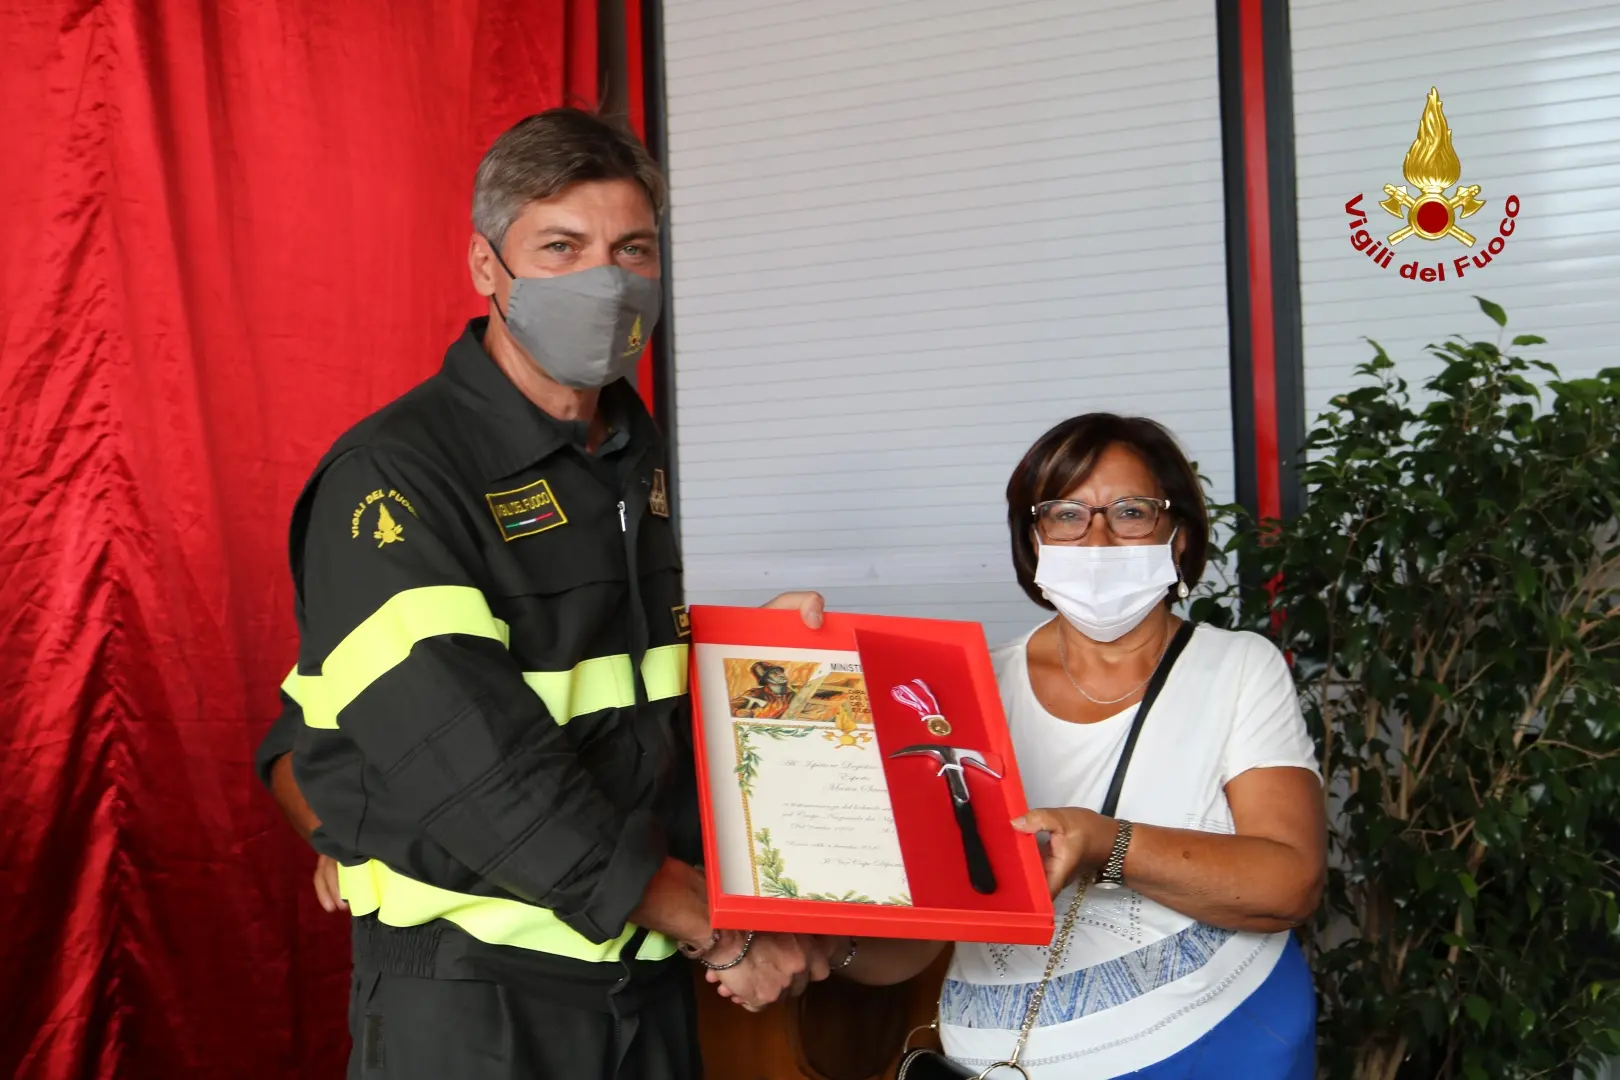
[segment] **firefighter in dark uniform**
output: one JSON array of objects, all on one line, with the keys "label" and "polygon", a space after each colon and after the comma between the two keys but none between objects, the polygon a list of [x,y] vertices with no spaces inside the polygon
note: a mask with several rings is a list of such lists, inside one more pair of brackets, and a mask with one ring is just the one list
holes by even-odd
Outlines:
[{"label": "firefighter in dark uniform", "polygon": [[[350,1077],[683,1079],[700,1075],[687,956],[702,961],[734,1000],[756,1008],[825,974],[837,943],[791,935],[714,933],[706,920],[687,690],[687,625],[677,544],[669,516],[664,442],[624,376],[631,371],[660,312],[656,224],[663,188],[655,166],[635,140],[585,113],[558,109],[523,121],[496,141],[479,168],[473,206],[472,279],[492,309],[448,349],[442,371],[345,433],[319,464],[294,509],[289,545],[301,649],[283,689],[286,710],[260,752],[260,770],[323,854],[334,859],[354,930]],[[798,606],[803,594],[788,594],[772,606]]]},{"label": "firefighter in dark uniform", "polygon": [[796,689],[789,685],[785,669],[778,665],[760,661],[752,665],[751,672],[758,683],[730,701],[732,716],[764,719],[774,719],[783,716],[792,702]]}]

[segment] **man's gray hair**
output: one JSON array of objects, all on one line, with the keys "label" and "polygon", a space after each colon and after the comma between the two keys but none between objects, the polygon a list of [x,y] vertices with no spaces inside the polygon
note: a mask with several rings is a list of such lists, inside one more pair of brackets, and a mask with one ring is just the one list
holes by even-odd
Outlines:
[{"label": "man's gray hair", "polygon": [[510,227],[529,202],[552,197],[577,182],[625,179],[637,181],[647,194],[656,216],[663,214],[666,185],[657,164],[632,134],[580,109],[557,108],[527,117],[502,134],[485,154],[477,170],[472,205],[472,226],[499,250]]}]

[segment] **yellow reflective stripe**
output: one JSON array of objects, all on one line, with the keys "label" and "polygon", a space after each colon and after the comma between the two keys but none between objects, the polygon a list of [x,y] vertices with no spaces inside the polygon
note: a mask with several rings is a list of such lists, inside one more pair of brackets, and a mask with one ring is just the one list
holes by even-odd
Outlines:
[{"label": "yellow reflective stripe", "polygon": [[523,672],[523,679],[542,700],[551,715],[559,725],[565,724],[575,717],[622,705],[634,705],[635,699],[629,656],[624,654],[586,659],[569,671]]},{"label": "yellow reflective stripe", "polygon": [[[547,672],[535,671],[522,673],[524,680],[542,700],[557,723],[562,726],[577,717],[614,707],[629,707],[635,705],[635,692],[628,653],[586,659],[571,670]],[[660,700],[683,695],[687,689],[689,645],[678,644],[650,649],[643,658],[641,669],[649,700]]]},{"label": "yellow reflective stripe", "polygon": [[[431,586],[398,593],[351,633],[327,656],[321,675],[301,675],[293,668],[281,688],[302,707],[306,726],[337,729],[337,714],[375,680],[407,657],[415,642],[439,635],[459,633],[489,638],[509,645],[509,626],[492,615],[481,593],[466,586]],[[560,726],[578,717],[610,708],[634,706],[635,696],[628,653],[586,659],[568,671],[523,671],[524,682],[540,697]],[[677,644],[649,649],[640,667],[650,702],[687,693],[689,645]]]},{"label": "yellow reflective stripe", "polygon": [[307,677],[299,675],[296,665],[289,673],[281,685],[280,689],[302,708],[303,704],[303,696],[309,691],[302,684]]},{"label": "yellow reflective stripe", "polygon": [[[394,927],[420,926],[441,918],[453,923],[480,941],[594,962],[617,961],[621,949],[638,928],[628,924],[619,936],[602,944],[593,943],[570,928],[551,911],[514,900],[462,894],[425,884],[395,871],[375,859],[356,867],[339,866],[340,892],[355,917],[376,913],[380,921]],[[675,942],[661,934],[651,931],[637,954],[637,959],[660,960],[676,953]]]},{"label": "yellow reflective stripe", "polygon": [[416,643],[434,637],[457,634],[487,638],[506,645],[509,641],[509,627],[493,616],[482,593],[469,586],[428,586],[398,592],[342,640],[323,661],[320,676],[292,676],[289,681],[297,680],[296,691],[288,691],[303,707],[306,725],[319,728],[338,728],[337,715],[373,682],[407,658]]},{"label": "yellow reflective stripe", "polygon": [[689,657],[689,646],[685,643],[649,649],[643,658],[642,673],[649,700],[660,700],[683,695],[688,691]]}]

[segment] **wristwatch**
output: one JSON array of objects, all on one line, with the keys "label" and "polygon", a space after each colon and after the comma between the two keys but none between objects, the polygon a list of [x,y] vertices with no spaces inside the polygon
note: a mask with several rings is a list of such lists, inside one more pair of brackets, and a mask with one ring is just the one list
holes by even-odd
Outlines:
[{"label": "wristwatch", "polygon": [[1126,853],[1132,836],[1132,823],[1123,819],[1117,819],[1117,830],[1110,854],[1101,871],[1095,887],[1107,890],[1119,889],[1124,885],[1123,870]]}]

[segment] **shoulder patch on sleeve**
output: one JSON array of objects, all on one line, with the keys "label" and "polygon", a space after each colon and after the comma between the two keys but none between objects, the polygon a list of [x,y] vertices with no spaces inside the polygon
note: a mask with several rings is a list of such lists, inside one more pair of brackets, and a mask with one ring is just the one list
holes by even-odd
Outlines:
[{"label": "shoulder patch on sleeve", "polygon": [[[402,509],[412,517],[417,516],[414,506],[406,496],[394,488],[376,488],[364,495],[355,507],[351,519],[351,539],[360,539],[365,525],[369,523],[375,526],[370,532],[370,538],[376,540],[378,548],[405,541],[405,528],[390,509],[390,503]],[[370,512],[375,504],[376,510],[375,515]]]}]

